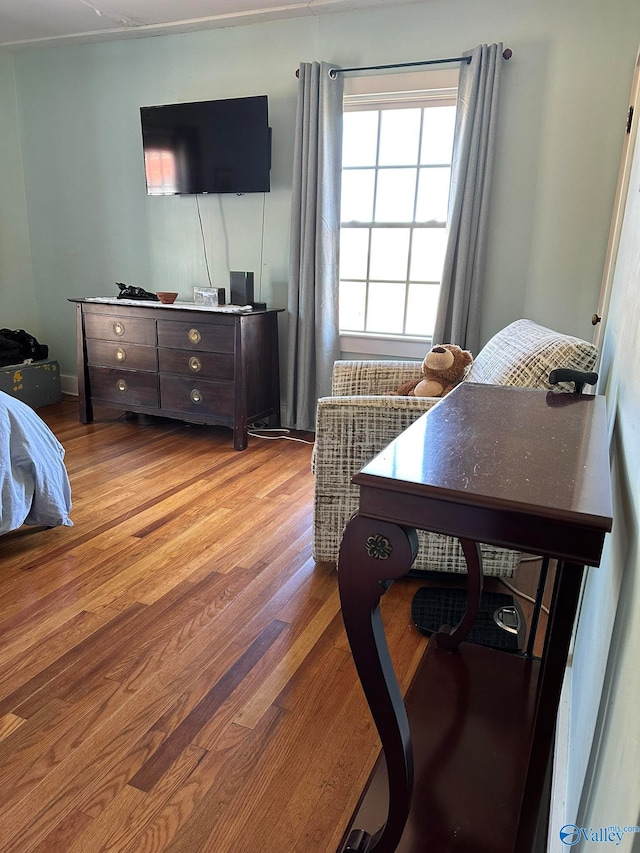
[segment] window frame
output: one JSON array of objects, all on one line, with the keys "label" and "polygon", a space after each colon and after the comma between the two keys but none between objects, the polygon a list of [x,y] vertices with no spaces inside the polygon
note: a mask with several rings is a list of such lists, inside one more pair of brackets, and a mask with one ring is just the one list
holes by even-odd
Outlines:
[{"label": "window frame", "polygon": [[[344,112],[363,110],[379,110],[421,108],[433,106],[456,106],[457,99],[459,68],[416,71],[345,78],[343,105]],[[410,335],[360,331],[340,330],[340,345],[342,353],[405,358],[423,358],[426,347],[431,346],[431,336],[414,336]]]}]

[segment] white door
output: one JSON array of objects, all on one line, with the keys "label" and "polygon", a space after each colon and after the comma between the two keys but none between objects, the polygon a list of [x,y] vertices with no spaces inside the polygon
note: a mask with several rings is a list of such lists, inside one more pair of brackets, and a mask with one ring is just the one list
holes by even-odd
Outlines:
[{"label": "white door", "polygon": [[626,120],[626,126],[620,167],[603,276],[598,308],[591,321],[595,327],[593,343],[597,346],[601,347],[617,259],[621,227],[626,204],[635,140],[640,122],[640,50],[636,62],[631,92],[629,110]]},{"label": "white door", "polygon": [[[627,145],[620,174],[625,178],[623,192],[626,203],[617,207],[611,232],[614,248],[602,304],[609,317],[607,327],[600,334],[601,357],[597,393],[606,395],[610,437],[614,523],[612,532],[606,539],[601,567],[587,570],[565,690],[565,702],[560,712],[555,766],[560,770],[553,794],[555,812],[549,826],[548,851],[555,853],[562,847],[558,832],[564,822],[596,827],[591,821],[612,813],[632,815],[627,825],[637,824],[640,783],[637,771],[640,743],[638,739],[638,710],[637,647],[632,638],[640,636],[640,598],[637,594],[640,570],[637,542],[640,517],[640,341],[640,134],[636,128]],[[639,836],[626,835],[624,844],[615,849],[636,852]],[[631,774],[621,768],[622,759],[633,762]],[[636,68],[634,104],[638,104],[638,77]],[[633,124],[640,125],[640,114],[636,113]]]}]

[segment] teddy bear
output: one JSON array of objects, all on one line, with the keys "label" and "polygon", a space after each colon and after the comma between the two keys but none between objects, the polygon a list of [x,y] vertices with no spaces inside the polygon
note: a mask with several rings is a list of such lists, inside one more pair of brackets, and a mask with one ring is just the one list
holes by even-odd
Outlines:
[{"label": "teddy bear", "polygon": [[453,344],[444,344],[435,346],[428,352],[423,361],[422,368],[423,378],[409,381],[398,388],[395,395],[404,396],[435,397],[443,397],[464,379],[473,361],[471,352]]}]

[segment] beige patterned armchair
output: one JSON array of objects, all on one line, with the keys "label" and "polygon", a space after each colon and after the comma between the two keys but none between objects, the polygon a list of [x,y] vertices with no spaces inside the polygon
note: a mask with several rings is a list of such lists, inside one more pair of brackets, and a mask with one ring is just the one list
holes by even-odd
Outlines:
[{"label": "beige patterned armchair", "polygon": [[[384,396],[385,392],[396,390],[403,382],[420,376],[420,362],[384,361],[339,361],[334,364],[332,395],[318,401],[313,467],[315,478],[313,555],[316,562],[336,562],[340,543],[345,525],[358,506],[358,489],[351,484],[351,477],[416,419],[438,402],[440,398],[424,398]],[[512,323],[493,337],[477,355],[464,381],[551,389],[548,379],[551,370],[564,367],[584,371],[593,371],[598,350],[589,342],[550,330],[523,318]],[[446,536],[419,531],[420,547],[412,570],[466,572],[466,564],[458,541]],[[484,571],[486,575],[512,577],[520,559],[520,554],[491,546],[482,546]],[[567,384],[561,390],[573,390],[573,384]]]}]

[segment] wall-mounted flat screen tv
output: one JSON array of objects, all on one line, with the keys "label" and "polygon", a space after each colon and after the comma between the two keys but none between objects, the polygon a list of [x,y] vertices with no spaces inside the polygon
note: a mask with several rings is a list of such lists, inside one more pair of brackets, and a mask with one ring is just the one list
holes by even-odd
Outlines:
[{"label": "wall-mounted flat screen tv", "polygon": [[198,194],[203,193],[253,193],[270,191],[271,132],[268,120],[268,100],[266,95],[169,105],[141,107],[141,119],[146,183],[148,195]]}]

